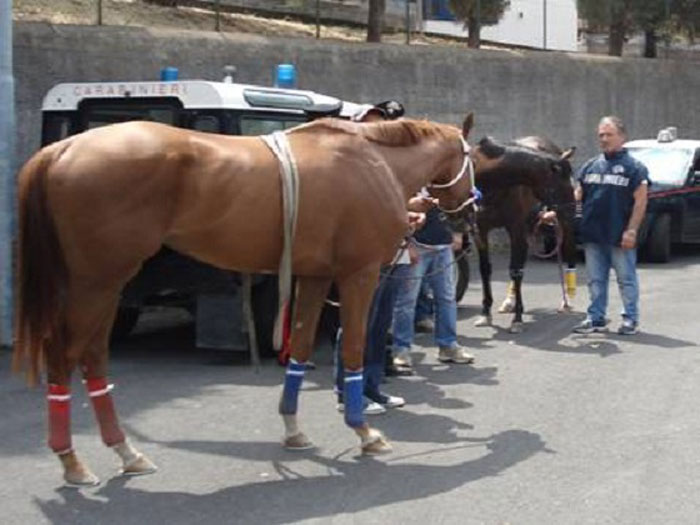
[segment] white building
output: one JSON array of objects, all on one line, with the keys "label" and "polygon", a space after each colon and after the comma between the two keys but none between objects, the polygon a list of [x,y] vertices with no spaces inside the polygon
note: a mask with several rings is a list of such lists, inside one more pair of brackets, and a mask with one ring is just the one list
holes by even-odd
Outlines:
[{"label": "white building", "polygon": [[[577,51],[578,14],[575,0],[511,0],[510,5],[497,25],[481,27],[481,39],[501,44],[525,46],[534,48],[570,51]],[[418,12],[422,14],[422,19],[419,23],[425,32],[463,37],[468,35],[462,22],[455,21],[453,16],[449,11],[447,0],[418,0]]]}]

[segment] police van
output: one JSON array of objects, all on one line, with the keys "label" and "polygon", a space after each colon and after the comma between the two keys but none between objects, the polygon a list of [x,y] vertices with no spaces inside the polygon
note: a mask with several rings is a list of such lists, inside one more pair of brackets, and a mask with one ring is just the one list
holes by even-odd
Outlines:
[{"label": "police van", "polygon": [[652,262],[668,262],[671,257],[671,248],[673,244],[700,244],[700,140],[680,139],[676,127],[669,127],[659,131],[656,139],[645,139],[629,141],[624,145],[631,155],[646,165],[648,169],[651,185],[649,189],[647,210],[639,234],[639,244],[642,255]]},{"label": "police van", "polygon": [[[295,72],[290,65],[280,65],[278,69],[278,88],[236,83],[233,78],[235,68],[227,66],[224,81],[180,80],[176,68],[163,68],[159,81],[72,83],[61,83],[50,89],[44,99],[42,109],[42,146],[92,128],[132,120],[146,120],[199,131],[233,135],[261,135],[290,128],[318,117],[329,116],[349,117],[360,109],[360,105],[310,91],[293,89]],[[247,324],[243,322],[240,274],[215,268],[163,247],[159,253],[145,263],[141,271],[124,289],[112,337],[123,337],[133,329],[143,308],[150,305],[185,307],[195,316],[197,347],[243,350],[248,348]],[[276,276],[254,276],[251,301],[258,343],[263,353],[272,349],[271,335],[277,308],[277,287]]]}]

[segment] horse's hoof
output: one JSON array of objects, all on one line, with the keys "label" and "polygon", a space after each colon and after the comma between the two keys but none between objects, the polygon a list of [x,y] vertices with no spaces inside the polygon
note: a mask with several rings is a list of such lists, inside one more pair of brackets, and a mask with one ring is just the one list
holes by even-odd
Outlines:
[{"label": "horse's hoof", "polygon": [[127,465],[123,466],[119,474],[127,476],[137,476],[150,474],[157,471],[158,467],[146,457],[142,455]]},{"label": "horse's hoof", "polygon": [[511,302],[507,301],[506,301],[498,308],[498,313],[513,313],[515,308],[515,304]]},{"label": "horse's hoof", "polygon": [[563,304],[559,307],[558,312],[561,313],[571,313],[575,310],[571,304]]},{"label": "horse's hoof", "polygon": [[513,322],[510,327],[509,329],[509,333],[516,334],[522,333],[524,329],[523,328],[523,323],[519,322]]},{"label": "horse's hoof", "polygon": [[369,455],[369,456],[385,454],[392,452],[393,449],[391,445],[384,435],[379,431],[375,429],[370,429],[370,433],[367,438],[363,440],[361,447],[363,455]]},{"label": "horse's hoof", "polygon": [[489,315],[482,315],[477,318],[477,319],[474,324],[474,326],[478,327],[482,327],[491,326],[492,324],[492,317]]},{"label": "horse's hoof", "polygon": [[94,486],[100,483],[99,478],[87,467],[79,460],[74,452],[70,452],[58,456],[64,468],[64,480],[68,486],[79,487]]},{"label": "horse's hoof", "polygon": [[284,438],[283,443],[284,448],[291,451],[298,451],[307,450],[315,447],[314,446],[313,443],[309,440],[303,432],[290,436]]}]

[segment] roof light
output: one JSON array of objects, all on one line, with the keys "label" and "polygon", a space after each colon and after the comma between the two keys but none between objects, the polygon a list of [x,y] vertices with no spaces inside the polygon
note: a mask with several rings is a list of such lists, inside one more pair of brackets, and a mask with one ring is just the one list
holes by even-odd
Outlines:
[{"label": "roof light", "polygon": [[245,101],[252,106],[263,107],[271,107],[283,109],[298,109],[303,110],[313,106],[313,101],[309,96],[302,94],[270,90],[244,89],[243,93]]},{"label": "roof light", "polygon": [[233,83],[234,79],[234,76],[236,72],[236,67],[232,65],[225,65],[223,69],[225,74],[223,81],[225,83]]},{"label": "roof light", "polygon": [[296,70],[294,64],[278,64],[276,68],[276,74],[275,87],[286,88],[292,89],[296,88]]},{"label": "roof light", "polygon": [[662,143],[671,142],[675,141],[678,137],[678,132],[676,127],[667,127],[667,128],[660,130],[657,137],[657,141]]},{"label": "roof light", "polygon": [[178,80],[179,73],[178,68],[168,66],[161,69],[160,74],[160,81],[174,81]]}]

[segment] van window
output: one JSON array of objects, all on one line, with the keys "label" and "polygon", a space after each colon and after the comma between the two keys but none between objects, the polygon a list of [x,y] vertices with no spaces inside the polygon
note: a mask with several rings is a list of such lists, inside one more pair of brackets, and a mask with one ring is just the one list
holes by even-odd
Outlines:
[{"label": "van window", "polygon": [[74,119],[74,112],[46,112],[43,114],[42,131],[42,146],[64,139],[73,133]]},{"label": "van window", "polygon": [[268,117],[260,116],[251,116],[245,115],[240,117],[240,131],[241,135],[264,135],[294,127],[306,121],[303,116],[296,117],[288,116],[272,116]]},{"label": "van window", "polygon": [[192,127],[195,130],[212,133],[219,133],[221,129],[220,122],[219,118],[213,115],[197,115],[194,120]]},{"label": "van window", "polygon": [[144,100],[126,99],[119,100],[107,99],[92,99],[83,101],[79,106],[79,110],[82,130],[94,128],[116,123],[137,120],[155,122],[171,125],[178,125],[178,120],[181,104],[176,100],[164,99],[148,99]]}]

